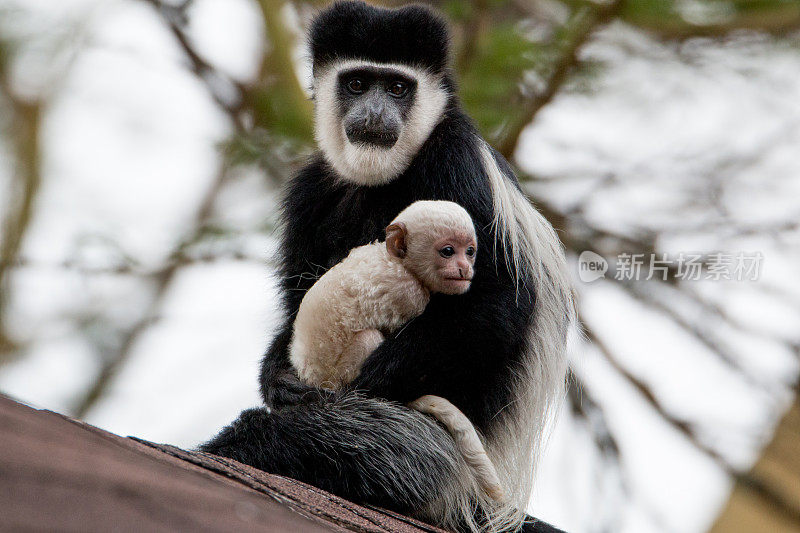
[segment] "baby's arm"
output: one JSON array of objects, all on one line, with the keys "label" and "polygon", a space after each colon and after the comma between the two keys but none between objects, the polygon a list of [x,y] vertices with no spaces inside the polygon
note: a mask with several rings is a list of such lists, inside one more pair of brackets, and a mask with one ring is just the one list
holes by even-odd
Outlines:
[{"label": "baby's arm", "polygon": [[423,312],[429,300],[429,294],[419,281],[396,259],[388,254],[385,243],[376,243],[354,248],[344,260],[327,271],[307,292],[301,302],[295,321],[290,350],[290,360],[301,378],[307,384],[327,388],[337,389],[350,382],[359,375],[363,362],[384,340],[380,331],[392,332]]},{"label": "baby's arm", "polygon": [[350,382],[359,374],[361,365],[366,358],[370,354],[384,341],[384,337],[381,332],[375,329],[365,329],[355,333],[351,342],[343,351],[338,362],[337,367],[339,372],[337,376],[338,383],[334,384],[336,389]]},{"label": "baby's arm", "polygon": [[487,454],[478,434],[473,425],[469,420],[457,407],[447,400],[441,397],[433,395],[426,395],[408,404],[411,408],[434,417],[448,430],[454,439],[457,447],[473,472],[479,485],[489,497],[500,503],[506,498],[495,468]]}]

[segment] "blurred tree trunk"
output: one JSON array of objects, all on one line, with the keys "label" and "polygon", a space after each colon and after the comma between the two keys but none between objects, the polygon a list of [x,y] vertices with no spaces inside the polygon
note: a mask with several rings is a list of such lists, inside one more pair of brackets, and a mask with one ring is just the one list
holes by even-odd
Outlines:
[{"label": "blurred tree trunk", "polygon": [[762,455],[751,471],[748,477],[768,486],[774,494],[780,495],[791,512],[779,508],[757,488],[742,481],[737,481],[727,503],[711,530],[712,533],[762,532],[779,533],[796,533],[800,531],[800,395],[796,395],[793,404],[778,425],[771,441],[764,449]]},{"label": "blurred tree trunk", "polygon": [[41,183],[40,138],[39,134],[42,110],[42,103],[38,101],[27,101],[16,96],[13,91],[7,73],[7,57],[0,48],[0,98],[4,99],[5,108],[0,112],[7,113],[9,118],[11,154],[13,161],[13,175],[8,197],[0,208],[0,221],[3,225],[0,229],[0,364],[6,361],[17,346],[9,336],[5,324],[5,317],[8,294],[8,274],[18,257],[27,230],[33,217],[35,200]]},{"label": "blurred tree trunk", "polygon": [[297,76],[293,54],[296,37],[287,26],[283,18],[288,4],[283,0],[259,0],[258,5],[261,11],[269,43],[269,48],[264,56],[257,82],[252,85],[246,97],[248,106],[253,112],[256,127],[262,127],[276,134],[302,142],[310,142],[313,138],[313,106]]}]

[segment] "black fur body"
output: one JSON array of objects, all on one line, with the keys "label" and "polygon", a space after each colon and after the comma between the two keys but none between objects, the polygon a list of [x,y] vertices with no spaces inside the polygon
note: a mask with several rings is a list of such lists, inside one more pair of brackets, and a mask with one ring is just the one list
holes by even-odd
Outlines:
[{"label": "black fur body", "polygon": [[[478,431],[487,436],[497,430],[498,414],[513,400],[512,379],[527,346],[527,332],[533,319],[534,296],[530,279],[516,280],[506,263],[505,249],[494,238],[492,192],[480,155],[478,133],[459,106],[449,75],[444,82],[452,94],[444,115],[405,171],[384,186],[358,186],[339,177],[320,153],[314,156],[289,185],[282,208],[283,230],[280,252],[280,270],[285,319],[262,363],[261,392],[268,409],[251,409],[200,449],[207,452],[230,457],[260,469],[298,479],[355,501],[415,515],[456,475],[459,455],[449,434],[433,420],[403,405],[429,393],[447,398],[467,415]],[[475,273],[470,290],[462,296],[433,295],[424,313],[387,340],[365,361],[361,373],[345,392],[331,393],[304,386],[293,372],[288,355],[293,319],[306,290],[327,269],[341,261],[351,249],[383,238],[385,228],[399,212],[416,200],[448,200],[460,204],[472,215],[479,242]],[[320,47],[333,47],[330,11],[323,14],[324,28],[315,22],[311,37],[316,70],[323,62],[344,56],[374,61],[395,61],[445,71],[447,51],[446,31],[425,9],[427,30],[440,40],[415,49],[404,48],[400,58],[385,46],[418,38],[418,23],[399,27],[379,18],[381,13],[399,13],[404,10],[369,12],[365,20],[353,15],[363,4],[345,4],[357,42],[337,55],[327,55]],[[378,25],[385,37],[365,48],[357,40],[363,24]],[[525,531],[556,531],[542,522],[525,524]],[[509,164],[495,152],[499,167],[516,183]],[[411,8],[414,21],[420,15]]]},{"label": "black fur body", "polygon": [[[352,248],[384,238],[384,229],[402,209],[417,200],[449,200],[460,204],[472,215],[479,241],[475,275],[470,290],[462,296],[433,295],[424,313],[405,326],[397,336],[387,339],[365,362],[360,375],[350,386],[363,394],[405,404],[427,393],[445,397],[463,411],[483,435],[492,432],[492,421],[511,399],[511,374],[525,348],[526,332],[533,310],[532,294],[522,283],[518,288],[506,265],[503,250],[495,247],[491,225],[492,215],[491,192],[478,155],[474,127],[454,104],[406,172],[387,185],[372,187],[356,186],[338,178],[319,155],[290,183],[283,207],[284,231],[282,245],[281,271],[285,319],[262,363],[261,391],[267,405],[277,411],[299,403],[306,405],[334,400],[332,395],[303,386],[294,374],[287,356],[294,316],[306,291],[320,274],[342,260]],[[408,416],[420,417],[408,409]]]},{"label": "black fur body", "polygon": [[485,433],[491,429],[491,421],[510,400],[510,373],[526,344],[525,334],[534,309],[530,291],[518,287],[506,266],[502,248],[496,250],[493,235],[491,193],[477,150],[475,132],[468,120],[455,106],[437,127],[407,171],[387,185],[371,187],[353,185],[340,180],[320,157],[313,160],[291,184],[284,205],[284,234],[282,272],[286,321],[264,360],[262,372],[262,393],[268,404],[279,406],[283,401],[272,380],[290,368],[287,353],[293,319],[305,292],[320,274],[342,260],[352,248],[384,238],[384,229],[400,211],[417,200],[449,200],[461,204],[474,219],[480,251],[472,286],[466,294],[457,297],[434,295],[424,313],[404,327],[394,338],[387,339],[365,362],[361,373],[351,387],[370,395],[406,404],[427,393],[445,397],[462,410],[479,430]]}]

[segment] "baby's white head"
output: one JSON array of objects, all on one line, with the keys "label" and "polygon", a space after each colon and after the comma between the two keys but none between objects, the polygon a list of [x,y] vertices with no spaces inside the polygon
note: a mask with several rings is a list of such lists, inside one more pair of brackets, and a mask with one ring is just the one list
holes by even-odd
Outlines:
[{"label": "baby's white head", "polygon": [[469,289],[474,271],[475,258],[477,253],[477,241],[473,222],[467,211],[456,203],[447,201],[416,201],[402,211],[386,229],[386,244],[389,254],[402,260],[405,267],[431,291],[447,294],[463,294]]}]

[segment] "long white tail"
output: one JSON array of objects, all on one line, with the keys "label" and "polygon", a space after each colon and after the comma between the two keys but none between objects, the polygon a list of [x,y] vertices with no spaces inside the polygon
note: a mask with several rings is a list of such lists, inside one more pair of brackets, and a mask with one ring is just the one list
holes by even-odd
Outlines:
[{"label": "long white tail", "polygon": [[482,161],[489,179],[493,195],[495,243],[506,251],[506,258],[519,286],[521,279],[531,276],[535,299],[534,316],[528,335],[528,347],[522,364],[516,371],[513,401],[502,414],[498,427],[487,442],[487,450],[497,470],[509,498],[507,505],[495,510],[491,528],[499,531],[518,527],[530,502],[536,468],[549,428],[564,395],[567,369],[567,334],[576,317],[573,295],[563,247],[552,225],[536,210],[523,193],[500,169],[490,147],[484,140],[478,139]]},{"label": "long white tail", "polygon": [[460,470],[450,487],[443,487],[439,498],[419,514],[445,527],[458,528],[465,522],[473,532],[501,532],[518,530],[525,518],[533,487],[535,470],[550,427],[564,394],[567,368],[567,334],[576,316],[563,247],[552,226],[531,204],[519,188],[499,167],[490,147],[481,138],[477,138],[481,159],[490,183],[493,197],[493,226],[496,248],[504,250],[509,269],[513,272],[519,289],[527,278],[532,282],[524,287],[533,289],[535,302],[525,353],[518,367],[514,369],[511,401],[495,421],[496,425],[484,441],[485,449],[497,474],[505,498],[499,501],[491,497],[482,485],[484,481],[466,461],[460,461]]}]

